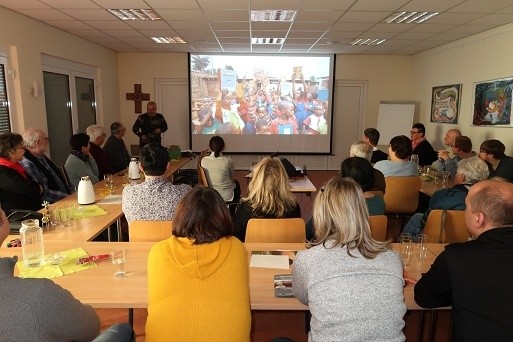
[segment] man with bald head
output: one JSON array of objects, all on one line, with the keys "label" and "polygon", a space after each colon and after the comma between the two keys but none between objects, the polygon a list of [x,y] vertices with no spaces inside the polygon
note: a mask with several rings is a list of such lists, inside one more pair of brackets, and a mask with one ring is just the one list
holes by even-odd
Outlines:
[{"label": "man with bald head", "polygon": [[415,300],[421,307],[430,308],[452,306],[452,341],[513,341],[513,189],[513,184],[497,180],[487,180],[472,186],[466,198],[465,219],[468,231],[474,240],[463,243],[448,244],[445,249],[436,259],[430,269],[418,282],[415,287]]},{"label": "man with bald head", "polygon": [[49,148],[49,139],[46,133],[40,129],[33,128],[29,128],[22,133],[25,150],[24,157],[20,162],[27,173],[43,187],[42,200],[53,203],[69,195],[70,191],[61,172],[57,167],[45,154]]},{"label": "man with bald head", "polygon": [[[444,171],[446,170],[451,171],[455,171],[456,167],[457,161],[450,157],[449,152],[444,149],[438,151],[438,159],[432,163],[432,167],[438,171]],[[446,132],[444,139],[444,143],[446,147],[453,148],[456,138],[462,135],[460,129],[451,129]],[[447,164],[450,164],[448,169]]]}]

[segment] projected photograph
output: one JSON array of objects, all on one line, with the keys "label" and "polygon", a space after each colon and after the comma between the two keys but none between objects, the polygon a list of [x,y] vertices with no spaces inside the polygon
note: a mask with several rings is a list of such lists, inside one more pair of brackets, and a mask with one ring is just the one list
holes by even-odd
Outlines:
[{"label": "projected photograph", "polygon": [[330,56],[310,56],[306,57],[285,55],[272,56],[266,55],[210,55],[190,54],[191,113],[192,133],[198,135],[220,134],[269,135],[328,135],[331,111],[332,63]]}]

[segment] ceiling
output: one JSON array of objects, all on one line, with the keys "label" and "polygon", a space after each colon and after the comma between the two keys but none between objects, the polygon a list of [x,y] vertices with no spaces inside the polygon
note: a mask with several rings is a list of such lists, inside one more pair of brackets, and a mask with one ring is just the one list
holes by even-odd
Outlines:
[{"label": "ceiling", "polygon": [[[503,25],[513,22],[513,0],[0,0],[0,5],[118,52],[162,52],[293,53],[387,54],[410,55]],[[133,8],[152,9],[164,20],[158,21],[122,21],[107,11],[108,8]],[[421,24],[386,24],[383,20],[398,11],[428,11],[441,13]],[[249,20],[251,10],[296,10],[297,14],[292,22],[253,22]],[[387,38],[385,42],[377,46],[353,46],[348,43],[357,38]],[[150,36],[181,37],[187,44],[158,44],[151,41]],[[251,45],[251,38],[285,38],[284,45]]]}]

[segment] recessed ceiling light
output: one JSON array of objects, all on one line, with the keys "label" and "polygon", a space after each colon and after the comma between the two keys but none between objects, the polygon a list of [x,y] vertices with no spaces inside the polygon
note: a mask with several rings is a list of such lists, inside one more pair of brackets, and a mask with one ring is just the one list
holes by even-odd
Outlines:
[{"label": "recessed ceiling light", "polygon": [[187,42],[184,40],[180,37],[149,37],[155,42],[161,44],[184,44]]},{"label": "recessed ceiling light", "polygon": [[122,20],[161,20],[160,16],[151,9],[108,9],[108,11],[117,17]]},{"label": "recessed ceiling light", "polygon": [[283,38],[251,38],[251,43],[254,44],[262,44],[279,45],[283,44],[285,39]]},{"label": "recessed ceiling light", "polygon": [[385,19],[383,22],[390,23],[417,23],[415,24],[421,23],[439,14],[439,12],[397,12]]},{"label": "recessed ceiling light", "polygon": [[292,21],[296,15],[296,11],[290,10],[261,10],[259,11],[251,11],[251,21]]},{"label": "recessed ceiling light", "polygon": [[349,44],[352,45],[366,45],[371,46],[378,45],[386,41],[386,39],[371,39],[369,38],[365,39],[361,38],[363,39],[356,39]]}]

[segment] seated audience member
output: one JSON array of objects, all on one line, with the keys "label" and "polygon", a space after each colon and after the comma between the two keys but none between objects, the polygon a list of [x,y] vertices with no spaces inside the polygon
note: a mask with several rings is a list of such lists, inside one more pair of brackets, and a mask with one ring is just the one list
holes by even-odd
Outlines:
[{"label": "seated audience member", "polygon": [[230,214],[223,199],[214,189],[203,187],[195,187],[185,195],[178,205],[173,221],[173,236],[166,240],[156,243],[151,249],[148,256],[148,316],[145,330],[147,342],[172,340],[179,341],[250,341],[251,315],[248,278],[247,252],[242,243],[232,235],[233,227]]},{"label": "seated audience member", "polygon": [[[0,318],[2,322],[0,329],[1,341],[95,341],[128,342],[134,340],[133,330],[129,324],[118,324],[111,327],[99,335],[100,321],[95,311],[92,307],[83,304],[73,297],[71,293],[49,279],[26,279],[14,276],[14,268],[18,257],[5,257],[0,259],[0,307]],[[0,208],[0,245],[2,245],[9,232],[9,223],[3,210]]]},{"label": "seated audience member", "polygon": [[434,150],[431,144],[426,140],[425,135],[425,126],[421,123],[417,123],[412,126],[411,135],[411,142],[413,150],[411,154],[415,154],[419,156],[419,166],[431,165],[437,158],[437,154]]},{"label": "seated audience member", "polygon": [[103,179],[105,174],[112,174],[112,171],[107,153],[100,147],[105,141],[106,135],[103,130],[103,127],[99,125],[91,125],[86,128],[86,132],[90,139],[90,153],[96,161],[98,167],[100,180]]},{"label": "seated audience member", "polygon": [[[353,143],[350,148],[350,157],[359,157],[367,159],[370,163],[371,157],[373,154],[372,150],[372,146],[367,143],[363,141],[358,141],[360,142]],[[386,184],[384,176],[382,172],[374,168],[373,169],[374,177],[374,182],[373,186],[368,191],[381,191],[383,195],[385,192]]]},{"label": "seated audience member", "polygon": [[136,220],[155,221],[159,221],[172,220],[176,208],[179,202],[191,188],[187,185],[183,184],[179,185],[173,185],[167,178],[167,172],[170,168],[169,155],[166,148],[157,143],[150,143],[143,147],[140,152],[140,166],[145,175],[144,182],[127,186],[123,189],[122,198],[122,209],[128,222]]},{"label": "seated audience member", "polygon": [[390,144],[388,148],[388,153],[391,160],[384,160],[377,162],[374,166],[377,170],[381,171],[385,177],[394,176],[418,176],[418,168],[416,164],[408,160],[412,153],[412,148],[410,140],[405,135],[395,137],[390,140]]},{"label": "seated audience member", "polygon": [[225,148],[225,143],[222,137],[218,136],[213,136],[209,142],[210,155],[208,155],[201,159],[201,165],[205,170],[206,176],[207,176],[211,187],[220,193],[221,197],[227,202],[232,201],[236,202],[239,201],[241,192],[239,182],[233,179],[234,173],[233,162],[231,158],[224,156],[222,152]]},{"label": "seated audience member", "polygon": [[265,157],[253,167],[251,180],[248,186],[248,196],[242,199],[234,218],[234,235],[243,242],[245,241],[246,230],[248,221],[252,218],[300,218],[301,214],[300,207],[291,191],[288,177],[281,161],[275,157]]},{"label": "seated audience member", "polygon": [[403,317],[406,311],[403,295],[403,267],[399,255],[388,248],[387,243],[374,240],[371,235],[367,206],[361,188],[350,178],[334,177],[325,184],[324,191],[318,192],[313,208],[313,215],[316,239],[307,244],[308,249],[297,253],[292,272],[292,284],[294,294],[299,301],[308,306],[312,315],[309,336],[309,341],[405,341],[402,329],[404,325]]},{"label": "seated audience member", "polygon": [[367,128],[364,132],[364,141],[371,145],[373,152],[372,151],[372,156],[370,161],[373,165],[374,164],[379,161],[388,159],[388,155],[377,147],[378,141],[379,143],[380,134],[378,130],[374,128]]},{"label": "seated audience member", "polygon": [[456,174],[457,166],[458,162],[464,159],[476,156],[476,153],[472,149],[472,143],[470,138],[466,136],[457,136],[454,142],[451,146],[454,157],[450,159],[448,152],[444,150],[439,151],[438,155],[439,159],[432,166],[438,171],[450,171],[452,180]]},{"label": "seated audience member", "polygon": [[42,206],[42,202],[41,195],[43,191],[42,186],[29,175],[27,173],[20,163],[24,155],[23,139],[20,134],[6,132],[0,134],[0,203],[7,214],[10,214],[12,210],[20,209],[31,210],[39,210]]},{"label": "seated audience member", "polygon": [[512,317],[513,299],[513,272],[507,270],[513,269],[513,184],[494,180],[486,180],[471,187],[466,200],[465,219],[468,231],[475,240],[462,243],[449,244],[436,259],[427,273],[423,275],[414,288],[415,300],[421,307],[431,308],[452,306],[452,317],[451,340],[468,342],[495,341],[513,341]]},{"label": "seated audience member", "polygon": [[113,173],[117,173],[126,169],[130,162],[130,156],[122,137],[126,134],[126,127],[120,122],[115,122],[110,125],[111,134],[105,143],[103,150],[107,153],[109,160],[111,169]]},{"label": "seated audience member", "polygon": [[29,128],[23,132],[22,136],[25,149],[24,157],[20,162],[27,174],[39,183],[43,188],[42,200],[53,203],[69,195],[70,191],[62,174],[58,167],[44,154],[48,151],[49,145],[49,139],[44,131],[39,129]]},{"label": "seated audience member", "polygon": [[504,179],[510,182],[513,182],[513,158],[505,155],[505,147],[503,143],[498,140],[493,139],[491,140],[487,140],[482,143],[480,147],[479,155],[478,156],[486,162],[489,168],[489,177],[492,178],[499,177]]},{"label": "seated audience member", "polygon": [[99,182],[99,171],[96,162],[89,152],[89,136],[83,133],[73,134],[70,140],[71,152],[66,161],[64,166],[68,175],[70,183],[73,188],[77,187],[81,179],[81,177],[88,176],[93,184]]},{"label": "seated audience member", "polygon": [[383,196],[375,195],[371,190],[374,183],[374,174],[372,164],[367,159],[359,157],[352,157],[344,160],[341,165],[341,177],[348,177],[352,179],[362,188],[363,194],[367,204],[368,211],[370,216],[377,215],[385,215],[385,204]]},{"label": "seated audience member", "polygon": [[470,188],[474,184],[488,178],[488,168],[485,162],[477,157],[472,157],[460,161],[454,180],[454,186],[450,188],[441,189],[435,192],[429,201],[429,209],[424,213],[415,213],[403,229],[403,233],[409,233],[413,235],[420,234],[424,227],[430,212],[435,209],[456,210],[465,210],[465,199]]},{"label": "seated audience member", "polygon": [[[439,171],[443,171],[448,170],[446,163],[451,161],[449,153],[444,149],[438,151],[437,155],[438,159],[434,161],[431,165],[431,167]],[[455,139],[462,135],[460,129],[449,129],[446,133],[443,139],[444,141],[444,146],[452,148],[455,144]],[[455,172],[457,161],[454,165],[454,172]],[[455,154],[456,157],[456,153]]]}]

